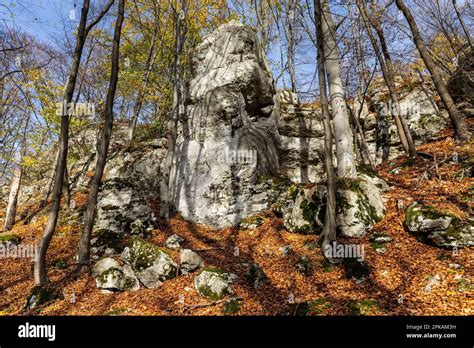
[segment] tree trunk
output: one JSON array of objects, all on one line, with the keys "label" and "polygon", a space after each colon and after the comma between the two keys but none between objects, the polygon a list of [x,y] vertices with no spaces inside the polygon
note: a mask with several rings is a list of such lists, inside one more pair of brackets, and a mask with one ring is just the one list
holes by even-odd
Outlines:
[{"label": "tree trunk", "polygon": [[[66,111],[61,118],[60,144],[52,195],[52,205],[47,224],[38,245],[34,271],[34,278],[36,286],[43,286],[47,283],[46,262],[46,253],[57,224],[60,205],[61,191],[63,187],[64,172],[66,167],[68,149],[69,127],[69,116]],[[86,37],[86,27],[87,15],[89,10],[90,0],[85,0],[81,12],[81,17],[77,35],[77,40],[73,58],[73,61],[64,93],[63,98],[67,106],[72,100],[73,94],[77,78],[79,66]]]},{"label": "tree trunk", "polygon": [[333,116],[334,131],[336,147],[336,153],[338,172],[338,177],[347,177],[352,178],[356,176],[356,166],[353,145],[353,139],[349,121],[349,114],[346,107],[345,100],[345,96],[341,76],[339,59],[339,51],[336,40],[336,32],[334,23],[326,0],[323,0],[322,23],[323,36],[324,40],[325,64],[329,87],[330,100]]},{"label": "tree trunk", "polygon": [[7,208],[6,211],[5,222],[4,227],[4,231],[10,231],[12,228],[15,220],[17,208],[18,195],[19,193],[23,171],[20,163],[18,167],[13,171],[13,177],[11,185]]},{"label": "tree trunk", "polygon": [[286,27],[285,29],[287,41],[287,51],[288,69],[290,77],[291,87],[292,92],[295,93],[297,92],[296,82],[295,65],[295,43],[294,22],[295,10],[293,0],[289,0],[287,4],[286,13]]},{"label": "tree trunk", "polygon": [[[366,30],[381,67],[382,73],[391,97],[393,105],[390,109],[390,111],[394,117],[401,142],[404,150],[412,157],[416,157],[416,149],[408,126],[404,116],[402,115],[396,87],[393,66],[383,30],[378,21],[368,14],[364,3],[359,0],[357,4],[361,13]],[[375,39],[372,34],[370,26],[374,28],[378,36],[382,50],[381,52]]]},{"label": "tree trunk", "polygon": [[158,26],[156,23],[155,26],[151,43],[150,48],[145,66],[145,72],[142,83],[141,87],[138,93],[136,102],[133,109],[133,114],[130,126],[128,133],[128,146],[130,145],[133,139],[134,133],[145,95],[146,90],[153,65],[157,52],[155,48],[158,31]]},{"label": "tree trunk", "polygon": [[[323,240],[321,245],[323,253],[326,251],[326,247],[336,240],[336,207],[335,184],[335,177],[333,165],[333,153],[332,148],[333,144],[333,140],[331,128],[331,121],[328,104],[326,84],[325,65],[325,51],[322,24],[322,9],[320,0],[314,0],[314,7],[316,23],[317,39],[317,64],[320,95],[320,100],[322,111],[324,129],[325,133],[324,138],[324,161],[327,178],[327,198],[325,216],[325,220],[323,230]],[[333,260],[329,256],[328,260]]]},{"label": "tree trunk", "polygon": [[183,49],[184,37],[182,37],[182,25],[186,18],[187,11],[186,4],[186,0],[181,0],[181,10],[177,16],[176,27],[176,35],[175,50],[173,74],[174,78],[174,85],[173,108],[172,114],[168,124],[168,132],[169,132],[167,144],[168,149],[166,157],[164,161],[161,186],[160,187],[160,218],[169,219],[170,205],[170,195],[169,191],[171,169],[175,152],[179,116],[181,103],[181,90],[180,67],[180,59]]},{"label": "tree trunk", "polygon": [[452,0],[453,6],[455,10],[457,17],[460,23],[467,40],[470,47],[473,48],[474,48],[469,31],[467,29],[463,20],[462,19],[461,13],[459,11],[457,7],[456,0]]},{"label": "tree trunk", "polygon": [[84,221],[84,229],[80,239],[78,251],[78,264],[84,269],[89,262],[90,256],[90,241],[94,223],[99,189],[106,164],[107,156],[113,125],[113,107],[118,79],[119,65],[119,56],[120,40],[124,15],[125,0],[119,0],[118,12],[116,21],[113,42],[112,55],[111,76],[106,101],[104,120],[104,127],[102,136],[98,148],[96,165],[90,188],[87,206]]},{"label": "tree trunk", "polygon": [[432,79],[440,97],[448,112],[454,129],[456,138],[461,142],[465,142],[469,140],[470,135],[464,120],[461,114],[458,110],[450,94],[449,93],[443,80],[433,61],[433,60],[424,43],[414,18],[410,10],[406,6],[402,0],[395,0],[398,8],[402,11],[409,24],[413,37],[414,42],[426,66],[430,72]]}]

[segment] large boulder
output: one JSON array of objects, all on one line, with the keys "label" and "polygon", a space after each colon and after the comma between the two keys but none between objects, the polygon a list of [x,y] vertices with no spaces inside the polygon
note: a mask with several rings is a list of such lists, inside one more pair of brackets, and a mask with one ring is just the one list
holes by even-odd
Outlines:
[{"label": "large boulder", "polygon": [[170,255],[153,243],[147,242],[138,237],[134,236],[131,240],[129,246],[125,248],[122,254],[122,258],[132,269],[140,281],[148,288],[156,288],[162,285],[164,281],[171,279],[177,276],[178,266],[172,259]]},{"label": "large boulder", "polygon": [[230,284],[237,279],[236,275],[231,273],[227,273],[219,269],[206,269],[196,276],[194,280],[194,284],[196,289],[201,296],[206,297],[214,301],[222,299],[224,297],[233,293],[233,291]]},{"label": "large boulder", "polygon": [[408,230],[419,240],[426,243],[440,247],[447,248],[456,248],[474,246],[474,221],[462,221],[455,217],[438,211],[433,207],[415,203],[407,209],[405,217],[405,224]]},{"label": "large boulder", "polygon": [[97,262],[92,269],[92,275],[96,280],[97,287],[101,289],[113,291],[134,291],[139,290],[140,286],[139,282],[129,265],[121,266],[118,261],[110,257],[106,257]]},{"label": "large boulder", "polygon": [[337,226],[342,236],[351,237],[361,237],[376,223],[384,218],[384,201],[382,195],[383,190],[387,188],[387,184],[381,179],[375,176],[371,176],[366,174],[359,174],[357,178],[353,179],[340,179],[338,183],[337,200]]},{"label": "large boulder", "polygon": [[276,173],[279,167],[278,150],[279,137],[274,112],[273,99],[275,92],[271,71],[267,63],[263,49],[259,43],[256,31],[240,23],[233,21],[220,27],[206,37],[196,50],[194,65],[196,77],[189,82],[189,95],[186,96],[187,116],[179,135],[171,178],[172,195],[175,208],[186,218],[194,222],[203,223],[215,228],[222,228],[237,224],[244,218],[268,208],[268,195],[264,192],[254,192],[259,177]]}]

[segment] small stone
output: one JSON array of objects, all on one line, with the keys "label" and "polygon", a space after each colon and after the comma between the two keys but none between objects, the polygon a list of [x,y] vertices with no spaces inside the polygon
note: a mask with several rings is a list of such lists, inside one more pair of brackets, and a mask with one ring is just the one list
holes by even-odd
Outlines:
[{"label": "small stone", "polygon": [[287,245],[286,246],[280,247],[279,250],[284,256],[288,256],[291,252],[292,250],[291,246]]},{"label": "small stone", "polygon": [[440,284],[440,277],[437,273],[436,275],[430,278],[427,285],[425,286],[424,291],[426,293],[431,293],[432,289]]},{"label": "small stone", "polygon": [[253,264],[250,268],[249,273],[248,271],[247,277],[249,281],[252,285],[254,289],[257,289],[266,283],[267,279],[267,277],[263,270],[259,265],[255,264]]},{"label": "small stone", "polygon": [[202,264],[202,259],[198,254],[193,251],[189,249],[182,249],[180,253],[180,264],[181,274],[186,275],[187,275],[199,268]]},{"label": "small stone", "polygon": [[181,237],[176,234],[174,234],[168,238],[165,243],[165,246],[170,249],[177,250],[181,248],[181,245],[185,240]]}]

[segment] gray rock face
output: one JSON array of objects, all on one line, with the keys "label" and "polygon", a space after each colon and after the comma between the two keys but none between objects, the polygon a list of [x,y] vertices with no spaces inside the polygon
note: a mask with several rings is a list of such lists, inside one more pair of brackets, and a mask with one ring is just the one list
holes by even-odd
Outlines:
[{"label": "gray rock face", "polygon": [[127,234],[131,233],[138,234],[145,234],[147,230],[153,229],[154,222],[154,218],[145,198],[142,189],[136,181],[130,181],[126,179],[115,178],[106,181],[102,186],[97,205],[97,217],[95,227],[96,230],[108,230],[118,234]]},{"label": "gray rock face", "polygon": [[138,280],[135,276],[130,266],[126,265],[122,266],[113,258],[107,257],[97,262],[92,269],[92,274],[96,281],[97,287],[105,290],[122,291],[136,291],[140,289],[140,286]]},{"label": "gray rock face", "polygon": [[280,173],[288,178],[291,182],[296,183],[319,182],[324,176],[324,171],[322,159],[322,155],[324,131],[320,109],[314,109],[306,107],[289,104],[278,103],[277,106],[278,131],[280,135],[280,146],[279,150],[280,164]]},{"label": "gray rock face", "polygon": [[415,203],[406,210],[405,224],[408,230],[420,241],[444,248],[455,248],[474,246],[474,223],[471,221],[461,221],[454,217],[443,214],[430,207]]},{"label": "gray rock face", "polygon": [[180,266],[181,272],[184,276],[198,269],[202,264],[202,259],[198,254],[193,251],[189,249],[182,249],[180,253]]},{"label": "gray rock face", "polygon": [[[154,216],[148,205],[148,200],[157,198],[160,184],[160,164],[166,153],[165,146],[165,139],[158,139],[148,143],[141,143],[140,147],[111,151],[107,164],[104,177],[98,197],[98,205],[95,230],[107,230],[119,234],[136,234],[143,235],[154,227]],[[94,169],[94,156],[87,158],[76,164],[71,171],[79,175],[74,181],[73,188],[83,190],[88,188],[91,178],[90,174]],[[123,129],[119,127],[114,137],[124,136]]]},{"label": "gray rock face", "polygon": [[[439,110],[435,100],[435,94],[433,85],[419,81],[414,81],[410,87],[399,78],[396,85],[400,87],[399,97],[401,112],[405,118],[411,131],[414,142],[418,145],[437,138],[439,133],[448,125],[446,112]],[[382,128],[385,127],[383,119],[388,121],[389,140],[392,148],[390,158],[394,158],[404,153],[403,152],[395,123],[391,113],[393,106],[387,89],[381,78],[374,82],[375,88],[369,90],[368,94],[370,98],[370,108],[365,102],[360,116],[365,138],[370,152],[376,163],[380,163],[382,150],[381,145],[382,137],[381,139]],[[358,113],[358,102],[356,102],[354,108],[357,115]]]},{"label": "gray rock face", "polygon": [[178,269],[178,265],[174,262],[168,254],[163,251],[157,246],[151,243],[145,241],[138,237],[132,237],[130,246],[125,248],[122,254],[122,258],[132,269],[140,281],[148,288],[156,288],[162,285],[163,282],[169,279],[176,277]]},{"label": "gray rock face", "polygon": [[189,94],[187,98],[187,121],[182,128],[178,141],[174,169],[171,174],[174,203],[175,208],[186,218],[194,222],[203,223],[216,228],[221,228],[238,224],[243,218],[268,208],[268,200],[265,192],[253,192],[259,176],[275,174],[279,168],[278,149],[279,139],[273,105],[274,87],[271,73],[254,30],[235,21],[226,24],[207,36],[197,49],[194,64],[197,76],[189,83]]},{"label": "gray rock face", "polygon": [[220,270],[203,270],[199,275],[195,277],[194,281],[194,285],[196,289],[201,296],[206,297],[212,300],[219,300],[233,293],[233,291],[230,284],[237,279],[237,276],[233,274],[224,272]]}]

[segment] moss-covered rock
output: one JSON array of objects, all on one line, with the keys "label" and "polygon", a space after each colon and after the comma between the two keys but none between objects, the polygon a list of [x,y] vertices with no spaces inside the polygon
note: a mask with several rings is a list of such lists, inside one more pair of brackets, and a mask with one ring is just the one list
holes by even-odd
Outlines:
[{"label": "moss-covered rock", "polygon": [[463,221],[451,215],[439,211],[433,207],[417,203],[415,203],[406,210],[405,217],[405,225],[409,232],[413,234],[416,238],[422,242],[444,248],[456,248],[474,246],[474,222],[469,220]]},{"label": "moss-covered rock", "polygon": [[219,300],[223,298],[228,295],[232,295],[233,291],[230,285],[237,278],[234,274],[228,273],[224,271],[219,269],[215,269],[207,268],[200,273],[194,280],[194,285],[199,294],[204,297],[208,298],[214,301]]},{"label": "moss-covered rock", "polygon": [[380,305],[374,300],[351,300],[347,305],[348,311],[349,309],[350,314],[359,316],[362,315],[362,316],[369,315],[378,315],[380,310]]},{"label": "moss-covered rock", "polygon": [[342,235],[349,237],[362,237],[372,226],[383,218],[385,210],[382,195],[384,181],[375,176],[370,176],[366,174],[359,174],[357,178],[345,178],[338,180],[337,186],[338,190],[336,195],[337,201],[337,225]]},{"label": "moss-covered rock", "polygon": [[122,258],[133,270],[140,281],[148,288],[155,288],[160,286],[164,281],[176,277],[178,270],[178,266],[166,252],[153,243],[147,242],[137,236],[131,238],[128,246],[123,250]]},{"label": "moss-covered rock", "polygon": [[326,201],[326,187],[321,185],[317,185],[310,188],[299,188],[291,187],[287,194],[290,200],[290,204],[289,208],[284,215],[284,225],[289,231],[310,234],[319,234],[322,230],[324,220]]},{"label": "moss-covered rock", "polygon": [[95,264],[92,270],[92,274],[96,281],[96,285],[98,288],[112,291],[137,291],[140,287],[139,282],[132,269],[129,265],[122,266],[113,258],[108,257],[102,259]]},{"label": "moss-covered rock", "polygon": [[234,314],[238,313],[240,310],[241,304],[241,300],[234,298],[232,298],[230,299],[224,303],[222,311],[224,315]]}]

